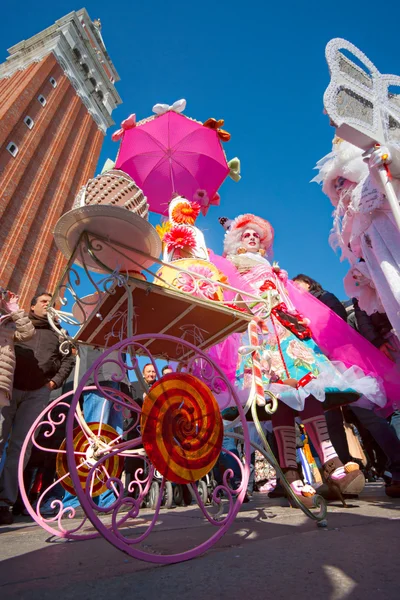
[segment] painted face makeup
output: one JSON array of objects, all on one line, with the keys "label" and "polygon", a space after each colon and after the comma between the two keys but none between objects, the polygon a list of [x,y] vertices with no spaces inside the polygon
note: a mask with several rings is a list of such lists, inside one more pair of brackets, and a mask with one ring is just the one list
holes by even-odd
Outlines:
[{"label": "painted face makeup", "polygon": [[249,228],[244,231],[241,238],[242,243],[245,248],[247,252],[257,253],[260,248],[260,235],[254,230]]},{"label": "painted face makeup", "polygon": [[338,177],[337,177],[334,183],[334,187],[337,192],[348,189],[356,184],[347,179],[341,176]]}]

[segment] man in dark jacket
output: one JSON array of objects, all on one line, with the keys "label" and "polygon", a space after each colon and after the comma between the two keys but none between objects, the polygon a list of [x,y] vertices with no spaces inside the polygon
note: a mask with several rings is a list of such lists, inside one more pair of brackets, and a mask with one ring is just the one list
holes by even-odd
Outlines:
[{"label": "man in dark jacket", "polygon": [[[144,469],[145,467],[143,459],[138,457],[127,457],[125,460],[125,488],[127,496],[135,492],[135,487],[132,483],[136,478],[135,474],[138,469]],[[124,421],[125,438],[128,440],[133,440],[140,436],[139,427],[132,427],[137,420],[137,413],[126,413]],[[131,391],[132,397],[138,405],[142,407],[144,398],[147,393],[141,381],[136,381],[131,383]],[[153,363],[146,363],[142,369],[142,373],[145,384],[150,388],[156,381],[157,375]],[[137,485],[136,492],[137,494]]]},{"label": "man in dark jacket", "polygon": [[[48,403],[51,391],[60,387],[71,371],[74,363],[74,358],[71,354],[65,355],[60,352],[61,337],[52,328],[47,318],[47,310],[51,297],[49,293],[42,293],[32,299],[30,312],[29,316],[36,330],[35,336],[29,341],[15,345],[16,363],[13,391],[10,406],[3,409],[0,419],[0,458],[8,441],[4,466],[0,479],[0,524],[11,524],[13,520],[9,507],[15,503],[18,493],[18,464],[20,452],[25,438],[31,426],[42,410]],[[28,460],[30,453],[28,450],[25,454],[25,464]]]},{"label": "man in dark jacket", "polygon": [[347,321],[347,313],[345,308],[339,299],[333,294],[323,289],[319,283],[313,279],[303,274],[300,274],[293,278],[293,280],[299,286],[305,289],[324,304],[327,306],[345,321]]}]

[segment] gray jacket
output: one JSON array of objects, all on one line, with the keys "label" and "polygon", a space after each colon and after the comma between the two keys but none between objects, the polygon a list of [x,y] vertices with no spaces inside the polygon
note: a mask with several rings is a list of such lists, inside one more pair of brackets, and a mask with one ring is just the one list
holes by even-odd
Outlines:
[{"label": "gray jacket", "polygon": [[[80,359],[79,364],[79,375],[78,379],[80,382],[84,375],[90,368],[103,354],[105,350],[89,346],[81,345],[79,349],[79,355]],[[117,364],[111,361],[118,361],[118,352],[116,351],[111,353],[107,359],[107,361],[102,364],[98,371],[98,381],[103,383],[107,382],[111,382],[114,374],[118,376],[120,375],[120,370]],[[64,392],[72,388],[75,374],[75,367],[65,383]],[[88,386],[94,384],[94,378],[92,373],[85,385]],[[125,371],[122,382],[129,385],[129,380]]]},{"label": "gray jacket", "polygon": [[7,315],[3,315],[0,322],[0,389],[11,395],[13,383],[16,359],[15,358],[14,342],[25,342],[31,339],[35,333],[35,329],[28,315],[21,309]]}]

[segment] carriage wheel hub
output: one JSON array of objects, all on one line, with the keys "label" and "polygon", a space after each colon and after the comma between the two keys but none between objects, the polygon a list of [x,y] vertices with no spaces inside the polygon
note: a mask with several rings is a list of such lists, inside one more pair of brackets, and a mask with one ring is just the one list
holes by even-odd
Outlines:
[{"label": "carriage wheel hub", "polygon": [[86,451],[86,456],[85,456],[87,464],[91,466],[95,465],[97,462],[103,455],[100,451],[100,447],[96,444],[92,444],[94,445],[89,445]]}]

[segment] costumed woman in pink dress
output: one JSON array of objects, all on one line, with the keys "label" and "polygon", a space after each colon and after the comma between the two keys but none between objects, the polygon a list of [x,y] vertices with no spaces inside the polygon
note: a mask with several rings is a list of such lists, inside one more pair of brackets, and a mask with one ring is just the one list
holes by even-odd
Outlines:
[{"label": "costumed woman in pink dress", "polygon": [[[271,265],[265,256],[272,246],[274,234],[272,226],[266,221],[251,214],[244,214],[230,222],[225,220],[225,225],[230,224],[224,240],[224,254],[236,270],[234,283],[230,277],[230,283],[254,295],[270,295],[272,309],[263,331],[260,354],[264,388],[274,393],[279,398],[278,411],[271,417],[278,448],[280,465],[293,491],[307,507],[313,507],[313,496],[317,492],[310,486],[303,483],[297,466],[296,449],[295,417],[298,412],[319,456],[327,483],[341,498],[343,493],[356,494],[361,492],[365,484],[364,476],[354,463],[343,465],[333,447],[328,434],[323,407],[326,391],[355,391],[369,397],[382,393],[379,385],[374,378],[364,375],[359,368],[347,368],[340,364],[330,362],[314,342],[306,321],[296,310],[289,298],[285,285],[287,274],[276,265]],[[243,356],[243,348],[250,347],[249,340],[244,338],[235,383],[243,388],[250,388],[252,381],[252,363],[251,352]],[[224,259],[219,259],[217,266],[227,274],[229,270]],[[257,315],[257,306],[253,306],[252,311]]]}]

